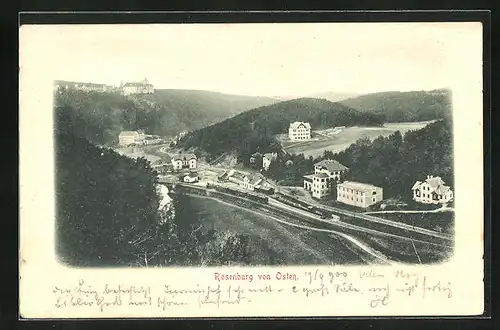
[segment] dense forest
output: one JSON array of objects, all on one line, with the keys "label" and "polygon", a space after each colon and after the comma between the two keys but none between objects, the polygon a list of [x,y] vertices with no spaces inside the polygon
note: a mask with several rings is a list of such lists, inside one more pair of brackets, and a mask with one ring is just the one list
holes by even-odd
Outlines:
[{"label": "dense forest", "polygon": [[[428,175],[441,176],[447,185],[454,186],[452,128],[450,120],[439,120],[419,130],[407,132],[404,136],[398,131],[387,137],[380,136],[372,141],[367,138],[361,139],[342,152],[334,154],[330,151],[325,151],[324,155],[315,159],[306,158],[302,155],[282,155],[277,161],[272,163],[265,175],[286,185],[294,185],[303,186],[302,176],[314,172],[313,164],[323,159],[335,159],[350,169],[345,179],[373,184],[384,188],[384,198],[400,197],[406,200],[411,200],[411,188],[416,180],[424,180]],[[287,160],[292,160],[293,164],[286,165]]]},{"label": "dense forest", "polygon": [[201,229],[201,219],[193,214],[189,199],[181,194],[172,194],[171,208],[162,207],[160,202],[162,197],[157,190],[157,174],[152,169],[149,162],[143,158],[133,159],[118,154],[111,149],[94,145],[84,138],[73,133],[79,132],[73,125],[83,122],[76,112],[70,118],[67,111],[57,111],[55,120],[56,188],[57,208],[56,212],[57,254],[61,262],[77,267],[100,266],[126,266],[209,265],[213,266],[234,263],[246,264],[248,257],[248,238],[237,234]]},{"label": "dense forest", "polygon": [[181,132],[201,128],[242,112],[256,107],[273,103],[275,100],[271,98],[229,95],[205,91],[179,90],[156,90],[154,94],[126,96],[116,93],[87,92],[73,89],[59,89],[54,94],[54,104],[55,108],[65,112],[66,117],[72,118],[72,128],[74,133],[98,144],[112,145],[117,142],[120,131],[142,129],[151,134],[164,136],[175,135]]},{"label": "dense forest", "polygon": [[206,152],[213,158],[218,156],[225,152],[236,151],[241,159],[246,159],[252,153],[256,151],[265,152],[280,150],[280,145],[274,138],[275,134],[287,133],[290,122],[301,121],[309,122],[314,129],[328,128],[334,126],[380,126],[385,122],[382,115],[360,113],[339,103],[334,103],[323,99],[303,98],[277,103],[247,111],[221,122],[190,133],[180,141],[180,145],[187,149],[193,147],[198,147]]},{"label": "dense forest", "polygon": [[405,122],[424,121],[447,118],[451,118],[452,101],[451,100],[451,91],[446,89],[437,89],[439,90],[425,91],[397,92],[385,92],[363,95],[345,100],[341,101],[342,104],[362,112],[368,113],[379,114],[385,116],[387,122]]}]

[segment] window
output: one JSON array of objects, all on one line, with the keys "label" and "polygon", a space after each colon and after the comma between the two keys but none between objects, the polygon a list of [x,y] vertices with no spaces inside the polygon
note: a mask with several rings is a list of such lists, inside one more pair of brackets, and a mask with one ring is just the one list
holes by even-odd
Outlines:
[{"label": "window", "polygon": [[376,200],[377,199],[373,198],[372,201],[375,202]]}]

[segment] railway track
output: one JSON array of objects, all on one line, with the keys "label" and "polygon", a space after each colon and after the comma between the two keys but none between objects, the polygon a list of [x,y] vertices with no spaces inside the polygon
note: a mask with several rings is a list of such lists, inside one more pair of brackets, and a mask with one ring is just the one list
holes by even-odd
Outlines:
[{"label": "railway track", "polygon": [[[344,221],[336,221],[327,219],[323,219],[319,216],[308,212],[285,204],[271,198],[269,198],[271,204],[249,199],[224,192],[186,184],[178,185],[187,188],[190,192],[194,192],[200,195],[209,196],[252,210],[258,210],[262,213],[281,217],[286,216],[293,224],[310,226],[317,229],[324,230],[335,230],[350,235],[368,234],[380,237],[389,237],[393,238],[451,248],[453,246],[453,242],[440,237],[430,236],[423,233],[415,232],[411,232],[405,229],[394,227],[384,228],[379,226],[378,230],[371,228],[367,228]],[[389,228],[392,232],[382,231]]]}]

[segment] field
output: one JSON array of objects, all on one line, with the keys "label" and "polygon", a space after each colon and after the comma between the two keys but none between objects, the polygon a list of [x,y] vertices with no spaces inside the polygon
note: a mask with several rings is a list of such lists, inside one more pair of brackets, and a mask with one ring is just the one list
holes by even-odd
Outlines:
[{"label": "field", "polygon": [[283,264],[288,265],[311,264],[365,264],[366,262],[355,252],[356,248],[342,238],[338,237],[333,237],[328,233],[310,231],[281,224],[264,216],[224,203],[200,197],[189,197],[193,199],[190,204],[202,221],[206,230],[213,229],[221,231],[228,231],[249,236],[251,244],[252,256],[251,264],[258,265],[270,265]]},{"label": "field", "polygon": [[316,157],[322,155],[325,150],[329,150],[335,153],[342,151],[349,147],[353,143],[355,143],[358,139],[367,137],[373,139],[379,136],[387,136],[399,130],[403,134],[408,131],[421,129],[432,121],[425,122],[393,123],[387,123],[382,127],[364,127],[332,128],[323,130],[313,131],[311,140],[302,142],[289,141],[285,135],[278,136],[285,150],[291,153],[297,154],[302,153],[307,157],[311,156]]}]

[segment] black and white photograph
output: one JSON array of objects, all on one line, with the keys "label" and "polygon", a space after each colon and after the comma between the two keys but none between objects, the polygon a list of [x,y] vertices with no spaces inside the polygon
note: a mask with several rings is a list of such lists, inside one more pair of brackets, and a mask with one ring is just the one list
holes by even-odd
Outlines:
[{"label": "black and white photograph", "polygon": [[[132,29],[126,36],[115,29],[89,38],[72,28],[60,41],[68,43],[58,81],[54,81],[54,123],[56,166],[57,220],[57,254],[63,263],[76,267],[125,266],[139,267],[263,265],[439,263],[453,255],[454,234],[453,109],[449,79],[439,33],[432,35],[427,31],[414,31],[411,39],[405,33],[386,35],[384,26],[368,38],[350,33],[326,33],[336,27],[318,25],[284,32],[283,28],[222,24],[196,29],[172,25],[150,35]],[[239,47],[229,47],[239,39]]]},{"label": "black and white photograph", "polygon": [[306,23],[92,24],[21,26],[20,52],[21,180],[21,295],[25,297],[34,292],[49,305],[35,305],[24,299],[26,315],[71,317],[188,316],[452,315],[481,311],[483,221],[481,23]]}]

